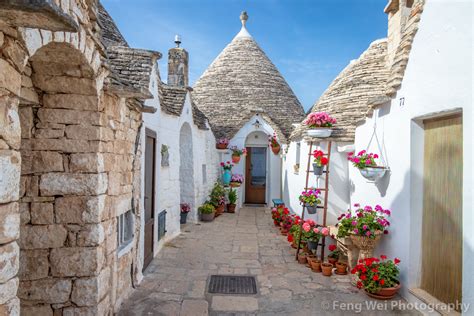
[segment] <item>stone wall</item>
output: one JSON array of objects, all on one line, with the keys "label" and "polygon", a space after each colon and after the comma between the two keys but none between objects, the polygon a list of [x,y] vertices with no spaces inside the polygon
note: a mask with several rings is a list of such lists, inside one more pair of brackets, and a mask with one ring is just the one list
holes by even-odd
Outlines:
[{"label": "stone wall", "polygon": [[[103,82],[108,73],[102,62],[104,56],[95,34],[95,26],[89,15],[95,1],[61,1],[60,8],[72,17],[79,26],[79,32],[59,32],[9,26],[0,20],[0,257],[0,315],[19,315],[21,301],[22,315],[73,315],[105,315],[110,313],[116,301],[129,293],[133,282],[132,274],[136,273],[136,245],[140,221],[140,152],[136,143],[142,118],[140,112],[129,101],[104,91]],[[129,251],[118,258],[117,253],[117,216],[129,210],[135,210],[135,237]]]}]

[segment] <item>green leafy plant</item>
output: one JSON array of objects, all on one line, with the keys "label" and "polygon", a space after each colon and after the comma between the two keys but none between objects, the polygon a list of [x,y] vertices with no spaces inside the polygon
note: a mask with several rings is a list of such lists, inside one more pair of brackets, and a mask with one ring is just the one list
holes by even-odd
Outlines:
[{"label": "green leafy plant", "polygon": [[230,188],[228,195],[229,204],[236,204],[237,200],[238,196],[237,198],[237,190]]},{"label": "green leafy plant", "polygon": [[215,182],[215,183],[211,192],[209,196],[210,200],[210,203],[215,207],[217,207],[222,204],[225,203],[225,197],[224,199],[225,193],[225,189],[223,185],[219,182]]},{"label": "green leafy plant", "polygon": [[202,214],[210,214],[214,212],[215,211],[215,207],[211,204],[210,203],[206,203],[204,204],[198,208],[199,212]]},{"label": "green leafy plant", "polygon": [[359,280],[356,287],[360,288],[364,288],[367,292],[374,293],[378,292],[382,288],[389,288],[397,286],[399,283],[399,270],[398,265],[400,261],[397,257],[393,260],[387,260],[386,255],[381,255],[379,259],[375,257],[359,260],[359,262],[350,273],[358,275]]}]

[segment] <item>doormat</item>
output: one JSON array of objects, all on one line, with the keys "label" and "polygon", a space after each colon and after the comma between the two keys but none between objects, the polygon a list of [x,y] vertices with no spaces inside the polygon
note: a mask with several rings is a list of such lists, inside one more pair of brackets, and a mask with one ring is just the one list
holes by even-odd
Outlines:
[{"label": "doormat", "polygon": [[208,291],[209,293],[224,294],[257,294],[257,289],[255,277],[251,276],[220,275],[211,275]]}]

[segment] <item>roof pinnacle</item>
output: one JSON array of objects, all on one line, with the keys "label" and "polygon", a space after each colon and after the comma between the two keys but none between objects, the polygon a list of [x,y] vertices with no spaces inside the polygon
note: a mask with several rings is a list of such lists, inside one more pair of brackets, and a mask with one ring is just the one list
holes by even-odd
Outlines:
[{"label": "roof pinnacle", "polygon": [[240,18],[242,25],[242,27],[246,28],[245,27],[246,22],[248,19],[248,15],[246,11],[242,11],[241,16],[240,14]]}]

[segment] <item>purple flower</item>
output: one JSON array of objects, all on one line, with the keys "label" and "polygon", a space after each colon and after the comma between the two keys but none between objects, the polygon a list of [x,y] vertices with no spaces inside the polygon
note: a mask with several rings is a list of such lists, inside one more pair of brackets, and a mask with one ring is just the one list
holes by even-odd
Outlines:
[{"label": "purple flower", "polygon": [[352,221],[351,225],[352,223],[352,226],[356,226],[357,225],[357,221]]},{"label": "purple flower", "polygon": [[366,206],[365,205],[364,210],[368,212],[372,211],[372,207],[370,206]]},{"label": "purple flower", "polygon": [[351,217],[350,214],[351,213],[346,214],[345,218],[346,217],[348,219]]},{"label": "purple flower", "polygon": [[389,216],[391,215],[391,211],[389,210],[385,210],[384,213]]},{"label": "purple flower", "polygon": [[368,238],[371,234],[371,232],[369,231],[368,232],[367,230],[366,235]]},{"label": "purple flower", "polygon": [[363,229],[366,230],[367,230],[368,226],[367,225],[363,225]]},{"label": "purple flower", "polygon": [[356,235],[357,234],[359,233],[358,229],[354,229],[353,231]]}]

